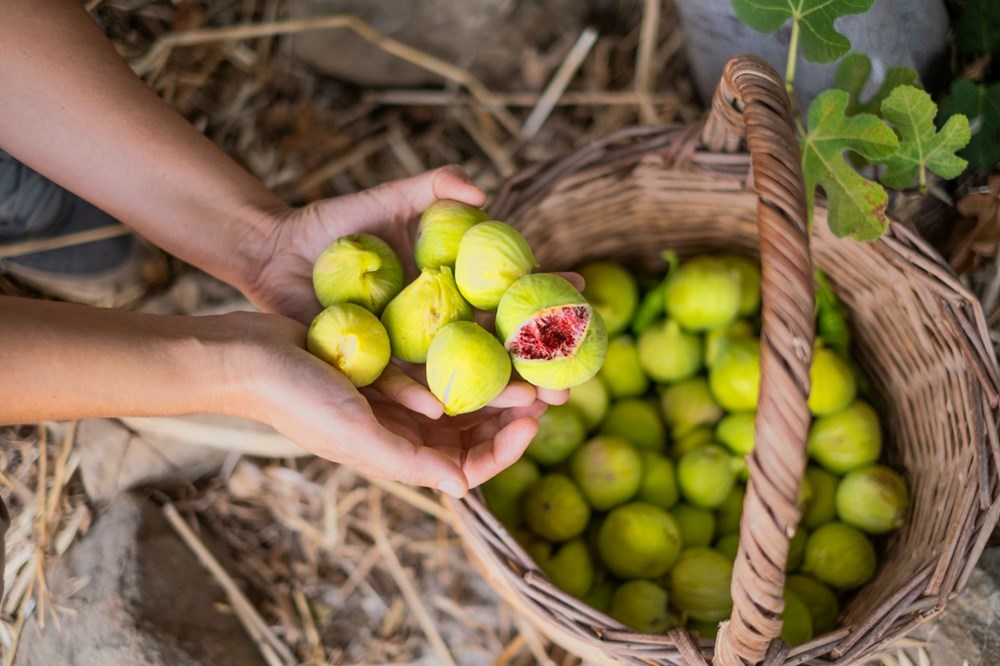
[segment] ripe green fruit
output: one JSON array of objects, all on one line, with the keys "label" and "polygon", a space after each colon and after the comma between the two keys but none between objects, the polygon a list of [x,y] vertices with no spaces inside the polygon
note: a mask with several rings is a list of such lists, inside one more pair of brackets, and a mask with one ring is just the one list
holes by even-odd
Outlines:
[{"label": "ripe green fruit", "polygon": [[588,381],[570,388],[570,395],[566,404],[572,406],[577,409],[584,421],[587,431],[590,432],[602,422],[608,409],[610,398],[606,387],[600,377],[596,376]]},{"label": "ripe green fruit", "polygon": [[706,445],[714,443],[712,428],[705,426],[694,429],[675,440],[671,448],[670,454],[673,458],[678,460],[689,452]]},{"label": "ripe green fruit", "polygon": [[526,489],[540,477],[540,473],[536,464],[527,458],[521,458],[482,485],[483,496],[487,506],[497,519],[508,529],[513,529],[521,523],[521,515],[520,504],[522,496]]},{"label": "ripe green fruit", "polygon": [[736,480],[736,473],[732,455],[718,445],[710,444],[695,449],[685,454],[681,459],[678,466],[678,481],[682,495],[687,501],[696,506],[710,509],[721,505],[732,490]]},{"label": "ripe green fruit", "polygon": [[684,332],[676,321],[664,319],[643,331],[638,340],[638,349],[640,364],[646,375],[657,382],[668,383],[679,381],[692,376],[698,371],[701,365],[702,350],[700,338],[696,335]]},{"label": "ripe green fruit", "polygon": [[713,425],[723,417],[723,411],[714,398],[704,377],[696,377],[669,386],[661,393],[661,405],[664,418],[675,437],[683,436],[698,426]]},{"label": "ripe green fruit", "polygon": [[572,285],[561,277],[550,274],[535,274],[521,277],[502,295],[497,312],[496,328],[520,375],[535,386],[552,389],[566,389],[585,382],[595,376],[604,362],[607,349],[607,337],[603,320]]},{"label": "ripe green fruit", "polygon": [[815,419],[811,427],[807,443],[808,454],[830,472],[842,475],[852,470],[876,462],[881,452],[882,436],[878,417],[872,406],[858,399],[844,409],[833,414]]},{"label": "ripe green fruit", "polygon": [[784,592],[784,599],[785,607],[782,614],[782,629],[780,635],[780,639],[791,645],[798,645],[808,642],[813,636],[812,618],[805,602],[794,592],[786,588]]},{"label": "ripe green fruit", "polygon": [[401,360],[413,363],[425,363],[431,342],[440,329],[453,321],[472,321],[474,313],[471,307],[462,297],[458,290],[450,269],[443,267],[424,269],[419,277],[399,293],[385,308],[381,320],[389,335],[393,354]]},{"label": "ripe green fruit", "polygon": [[586,527],[591,515],[590,507],[576,485],[566,476],[559,474],[548,474],[538,479],[525,491],[522,502],[522,509],[525,520],[533,532],[543,538],[555,542],[566,541],[580,535]]},{"label": "ripe green fruit", "polygon": [[739,532],[740,523],[742,516],[743,507],[745,495],[745,490],[742,485],[736,484],[720,505],[716,508],[717,516],[717,533],[721,535]]},{"label": "ripe green fruit", "polygon": [[574,407],[565,404],[549,406],[538,419],[538,430],[525,452],[528,457],[543,465],[556,465],[567,459],[586,438],[586,431],[582,418]]},{"label": "ripe green fruit", "polygon": [[479,310],[495,310],[505,292],[520,278],[537,266],[533,253],[527,242],[517,230],[502,222],[492,220],[474,225],[462,236],[455,263],[455,277],[458,287],[465,299]]},{"label": "ripe green fruit", "polygon": [[380,376],[390,360],[390,347],[388,335],[379,320],[369,311],[357,305],[349,303],[337,303],[323,310],[312,322],[307,335],[307,349],[314,355],[332,365],[346,375],[354,385],[360,387],[369,385]]},{"label": "ripe green fruit", "polygon": [[735,454],[741,456],[749,455],[753,451],[755,439],[755,412],[738,412],[726,415],[718,424],[715,430],[715,439],[726,446]]},{"label": "ripe green fruit", "polygon": [[414,259],[419,269],[436,268],[444,266],[454,269],[460,242],[465,233],[475,225],[490,219],[488,214],[480,209],[452,200],[438,200],[425,209],[420,219],[414,251]]},{"label": "ripe green fruit", "polygon": [[709,371],[709,384],[713,394],[720,405],[728,411],[751,411],[756,409],[759,394],[760,378],[760,363],[759,342],[754,338],[734,340],[725,348]]},{"label": "ripe green fruit", "polygon": [[854,400],[857,392],[854,374],[850,366],[834,351],[826,348],[817,348],[814,353],[810,374],[811,390],[808,400],[808,405],[812,413],[817,416],[824,416],[841,410]]},{"label": "ripe green fruit", "polygon": [[312,276],[316,296],[324,308],[337,303],[347,302],[359,305],[377,315],[402,289],[404,280],[402,266],[390,246],[379,238],[369,234],[357,234],[340,238],[328,246],[319,256],[314,266]]},{"label": "ripe green fruit", "polygon": [[594,509],[604,511],[629,501],[638,492],[642,476],[642,461],[638,452],[627,440],[614,437],[598,437],[586,443],[575,452],[570,460],[570,467],[573,478]]},{"label": "ripe green fruit", "polygon": [[836,628],[838,624],[839,608],[837,597],[831,589],[809,576],[802,574],[797,574],[788,577],[786,581],[786,589],[791,590],[803,601],[810,615],[814,636],[822,635]]},{"label": "ripe green fruit", "polygon": [[689,624],[692,631],[697,632],[699,636],[709,639],[713,639],[717,638],[720,622],[704,622],[690,621]]},{"label": "ripe green fruit", "polygon": [[676,481],[675,465],[671,459],[651,450],[643,450],[639,452],[642,457],[643,467],[642,478],[637,498],[642,501],[664,508],[670,508],[679,501],[679,492]]},{"label": "ripe green fruit", "polygon": [[616,576],[627,579],[636,578],[655,579],[667,572],[676,560],[681,548],[681,536],[675,521],[667,511],[648,503],[635,502],[614,508],[602,523],[598,535],[598,551],[607,568]]},{"label": "ripe green fruit", "polygon": [[676,522],[680,531],[683,548],[698,547],[707,547],[712,543],[716,530],[716,515],[710,510],[704,509],[683,503],[673,507],[670,511]]},{"label": "ripe green fruit", "polygon": [[638,300],[638,288],[632,275],[621,266],[611,262],[599,261],[590,263],[580,268],[577,272],[584,278],[586,286],[583,294],[603,318],[607,327],[609,336],[617,335],[627,328],[633,316]]},{"label": "ripe green fruit", "polygon": [[710,548],[696,547],[683,550],[670,571],[669,578],[673,605],[694,620],[705,622],[719,622],[727,618],[732,610],[732,602],[730,592],[732,573],[732,563],[727,557]]},{"label": "ripe green fruit", "polygon": [[687,261],[671,273],[667,280],[665,294],[665,304],[668,315],[688,331],[703,331],[723,326],[733,321],[739,313],[742,298],[740,275],[733,267],[715,257],[707,256],[698,256]]},{"label": "ripe green fruit", "polygon": [[718,257],[721,261],[739,274],[740,282],[740,301],[738,311],[741,316],[747,316],[755,313],[760,309],[761,289],[761,270],[759,264],[755,261],[742,255],[732,254],[725,254]]},{"label": "ripe green fruit", "polygon": [[818,467],[810,465],[806,470],[804,481],[808,481],[812,490],[812,497],[806,505],[801,522],[812,531],[825,523],[835,520],[837,516],[835,502],[835,498],[840,478]]},{"label": "ripe green fruit", "polygon": [[843,522],[871,534],[883,534],[901,527],[905,522],[909,507],[909,491],[905,481],[901,475],[889,468],[876,464],[853,470],[844,477],[837,488],[835,501],[837,514]]},{"label": "ripe green fruit", "polygon": [[668,605],[668,596],[666,591],[657,584],[647,580],[632,580],[622,584],[614,591],[609,608],[610,616],[639,633],[664,633],[672,625]]},{"label": "ripe green fruit", "polygon": [[442,403],[446,414],[455,415],[476,411],[490,403],[502,391],[509,381],[511,370],[510,360],[506,352],[493,336],[473,322],[460,321],[451,323],[442,328],[432,341],[428,352],[426,368],[428,384],[431,391]]},{"label": "ripe green fruit", "polygon": [[877,561],[875,550],[870,540],[860,531],[843,523],[834,521],[821,526],[810,535],[807,541],[802,571],[810,574],[822,582],[839,589],[851,589],[859,587],[871,579],[875,572]]},{"label": "ripe green fruit", "polygon": [[739,533],[731,533],[723,536],[718,539],[715,545],[715,549],[727,557],[731,562],[735,561],[738,552],[739,542]]},{"label": "ripe green fruit", "polygon": [[588,594],[583,597],[582,601],[592,608],[606,614],[609,613],[612,599],[616,586],[612,580],[606,580],[599,583],[593,584]]},{"label": "ripe green fruit", "polygon": [[805,549],[808,539],[808,533],[800,526],[795,532],[789,542],[789,546],[785,568],[786,573],[796,572],[802,565],[805,553]]},{"label": "ripe green fruit", "polygon": [[559,589],[577,598],[582,598],[590,591],[594,576],[594,568],[590,553],[583,539],[576,538],[558,546],[545,542],[540,542],[541,546],[536,546],[528,551],[542,570]]},{"label": "ripe green fruit", "polygon": [[637,348],[631,336],[623,335],[611,340],[608,344],[606,357],[598,376],[603,380],[611,396],[617,399],[642,396],[648,391],[649,382],[640,363]]},{"label": "ripe green fruit", "polygon": [[735,340],[754,337],[754,329],[746,319],[738,319],[731,324],[705,332],[704,341],[704,362],[706,367],[712,367],[721,355],[725,348]]},{"label": "ripe green fruit", "polygon": [[609,435],[624,438],[638,448],[658,451],[663,449],[666,437],[663,423],[655,406],[646,399],[627,399],[614,403],[611,407],[600,429],[601,435]]}]

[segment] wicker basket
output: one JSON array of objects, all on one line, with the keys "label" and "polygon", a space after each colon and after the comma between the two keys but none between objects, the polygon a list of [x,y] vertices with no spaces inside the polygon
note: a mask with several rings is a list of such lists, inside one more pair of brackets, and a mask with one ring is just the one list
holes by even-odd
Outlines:
[{"label": "wicker basket", "polygon": [[[664,271],[660,250],[671,247],[682,255],[725,249],[760,257],[763,271],[762,378],[756,433],[732,586],[734,610],[714,642],[677,630],[661,635],[637,634],[555,588],[486,508],[478,491],[452,505],[460,534],[472,559],[501,596],[551,639],[591,662],[656,664],[853,663],[942,611],[950,595],[963,588],[1000,513],[1000,446],[997,433],[998,375],[982,310],[930,247],[905,226],[893,223],[884,238],[868,245],[832,237],[820,208],[811,235],[806,230],[799,151],[782,81],[770,66],[746,55],[728,62],[707,122],[696,127],[635,128],[620,132],[563,160],[517,177],[505,185],[490,212],[521,229],[548,270],[563,270],[598,258],[613,259],[640,270]],[[778,641],[788,539],[800,517],[794,501],[807,462],[804,444],[810,420],[806,402],[813,335],[813,263],[824,271],[848,310],[857,356],[871,377],[887,430],[885,460],[904,473],[912,492],[912,515],[904,528],[877,543],[882,556],[877,574],[841,612],[842,627],[795,648]]]}]

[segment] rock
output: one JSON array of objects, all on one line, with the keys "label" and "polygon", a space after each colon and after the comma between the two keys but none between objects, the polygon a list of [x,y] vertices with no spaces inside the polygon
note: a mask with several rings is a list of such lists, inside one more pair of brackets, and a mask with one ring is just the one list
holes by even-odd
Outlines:
[{"label": "rock", "polygon": [[15,666],[94,666],[253,666],[265,663],[235,617],[217,612],[216,605],[226,597],[168,525],[157,506],[132,494],[120,495],[96,521],[88,534],[80,539],[61,560],[53,563],[47,577],[59,623],[47,617],[44,629],[39,626],[37,611],[26,623]]},{"label": "rock", "polygon": [[[513,2],[509,0],[423,0],[419,2],[401,2],[397,0],[292,0],[289,4],[290,15],[297,18],[314,16],[353,15],[385,34],[409,46],[471,71],[488,85],[503,83],[508,87],[520,79],[522,60],[526,49],[544,50],[561,37],[575,38],[584,27],[591,4],[602,5],[607,2],[571,0],[540,0]],[[294,54],[329,75],[364,86],[404,87],[441,84],[443,78],[370,44],[346,28],[309,31],[297,34],[291,40]]]}]

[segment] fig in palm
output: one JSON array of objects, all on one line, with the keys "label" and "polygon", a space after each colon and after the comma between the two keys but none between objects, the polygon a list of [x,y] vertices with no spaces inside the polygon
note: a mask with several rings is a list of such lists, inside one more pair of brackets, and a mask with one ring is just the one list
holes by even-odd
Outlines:
[{"label": "fig in palm", "polygon": [[621,266],[612,262],[598,261],[584,265],[578,271],[585,281],[584,295],[602,317],[606,325],[609,336],[617,335],[628,327],[636,308],[638,300],[638,287],[632,275]]},{"label": "fig in palm", "polygon": [[533,253],[527,242],[516,229],[502,222],[492,220],[474,225],[462,236],[455,262],[455,278],[459,289],[464,298],[476,308],[489,311],[496,310],[504,293],[520,278],[537,266]]},{"label": "fig in palm", "polygon": [[473,309],[462,297],[458,290],[450,268],[425,268],[419,277],[401,291],[384,309],[381,320],[390,338],[393,354],[401,360],[413,363],[425,363],[431,342],[441,328],[455,321],[473,321]]},{"label": "fig in palm", "polygon": [[535,274],[521,277],[504,293],[497,310],[496,328],[513,360],[514,367],[523,378],[536,386],[552,389],[565,389],[581,384],[595,376],[603,364],[607,349],[607,337],[603,321],[577,290],[563,278],[550,274]]},{"label": "fig in palm", "polygon": [[332,365],[345,374],[355,386],[361,387],[369,385],[379,377],[389,362],[391,353],[389,338],[383,326],[371,312],[360,306],[350,303],[337,303],[323,310],[312,322],[307,334],[307,349],[314,355]]},{"label": "fig in palm", "polygon": [[455,415],[476,411],[490,403],[507,385],[511,372],[510,360],[506,352],[494,337],[474,322],[459,321],[448,324],[440,330],[431,342],[428,352],[426,369],[428,384],[431,391],[442,403],[446,414]]},{"label": "fig in palm", "polygon": [[385,307],[402,289],[404,279],[402,265],[390,246],[378,237],[368,234],[356,234],[337,239],[322,252],[314,264],[312,275],[315,293],[324,308],[337,303],[347,302],[359,305],[378,316]]},{"label": "fig in palm", "polygon": [[488,214],[482,210],[454,200],[438,200],[426,208],[420,218],[414,252],[414,259],[419,269],[447,267],[454,269],[460,242],[465,233],[475,225],[490,219]]}]

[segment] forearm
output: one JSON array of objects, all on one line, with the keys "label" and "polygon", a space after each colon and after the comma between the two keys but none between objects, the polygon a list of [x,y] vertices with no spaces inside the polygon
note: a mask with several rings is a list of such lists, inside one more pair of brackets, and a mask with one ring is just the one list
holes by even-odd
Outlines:
[{"label": "forearm", "polygon": [[0,88],[3,92],[3,110],[0,114],[0,147],[43,174],[94,203],[168,251],[245,290],[269,232],[269,214],[284,204],[152,92],[125,64],[76,0],[9,0],[3,4],[3,19],[0,24]]},{"label": "forearm", "polygon": [[104,416],[170,415],[205,412],[245,415],[247,411],[240,353],[241,316],[199,317],[164,316],[0,296],[0,423],[20,423]]}]

